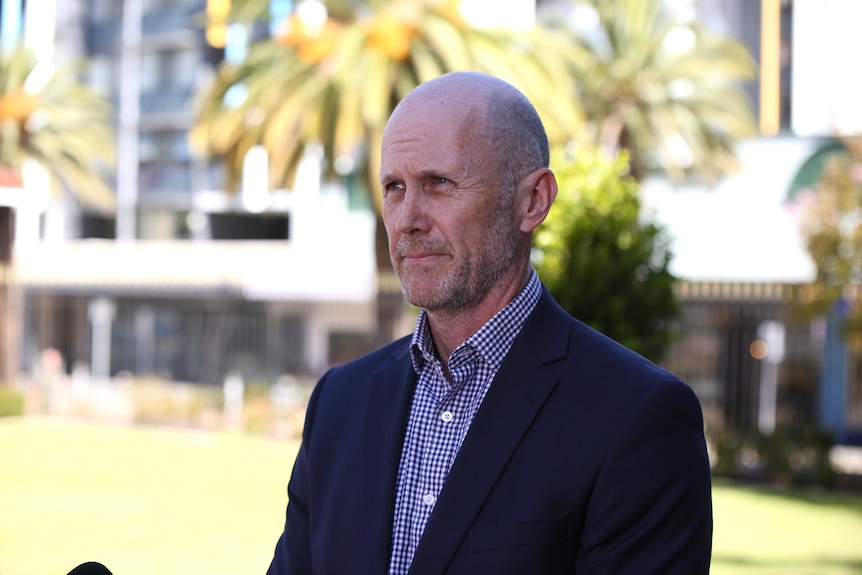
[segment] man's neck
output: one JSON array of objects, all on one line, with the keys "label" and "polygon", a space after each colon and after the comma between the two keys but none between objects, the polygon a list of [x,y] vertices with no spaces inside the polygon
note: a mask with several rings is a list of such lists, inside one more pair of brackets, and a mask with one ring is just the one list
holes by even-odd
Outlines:
[{"label": "man's neck", "polygon": [[426,310],[429,325],[436,350],[446,372],[448,368],[448,360],[453,351],[484,325],[501,310],[509,304],[525,286],[530,277],[531,268],[526,266],[523,273],[519,274],[517,278],[505,283],[488,293],[484,299],[477,305],[466,310],[454,311],[440,310],[433,312]]}]

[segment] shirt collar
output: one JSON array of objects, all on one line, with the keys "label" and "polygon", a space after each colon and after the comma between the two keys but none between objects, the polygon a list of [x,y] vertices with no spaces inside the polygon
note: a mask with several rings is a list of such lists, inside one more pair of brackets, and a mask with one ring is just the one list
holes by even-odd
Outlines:
[{"label": "shirt collar", "polygon": [[[453,352],[453,357],[466,346],[471,347],[481,354],[489,364],[498,369],[516,336],[538,301],[541,292],[539,279],[535,270],[531,270],[531,274],[527,283],[511,302],[490,319]],[[435,356],[433,340],[426,310],[420,309],[410,346],[413,367],[417,374],[421,372],[427,358]]]}]

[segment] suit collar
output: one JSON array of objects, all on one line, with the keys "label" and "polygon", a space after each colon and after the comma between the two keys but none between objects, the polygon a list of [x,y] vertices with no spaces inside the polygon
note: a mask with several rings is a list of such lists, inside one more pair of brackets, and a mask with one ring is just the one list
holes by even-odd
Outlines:
[{"label": "suit collar", "polygon": [[544,365],[565,356],[571,327],[570,318],[552,299],[545,288],[535,309],[528,319],[496,376],[474,420],[448,476],[443,489],[427,524],[410,569],[410,575],[418,575],[444,572],[490,492],[521,440],[560,379]]}]

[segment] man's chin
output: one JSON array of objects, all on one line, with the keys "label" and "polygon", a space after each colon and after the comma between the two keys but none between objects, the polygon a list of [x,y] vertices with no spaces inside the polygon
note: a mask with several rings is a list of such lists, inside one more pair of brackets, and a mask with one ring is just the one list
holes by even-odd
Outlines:
[{"label": "man's chin", "polygon": [[430,310],[436,309],[439,305],[439,294],[436,293],[436,286],[432,287],[428,286],[416,281],[406,282],[402,278],[402,291],[407,301],[412,305]]}]

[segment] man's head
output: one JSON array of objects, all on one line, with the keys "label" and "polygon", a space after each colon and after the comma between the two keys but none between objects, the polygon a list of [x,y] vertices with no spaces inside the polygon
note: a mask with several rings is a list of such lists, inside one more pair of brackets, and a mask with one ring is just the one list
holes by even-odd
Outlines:
[{"label": "man's head", "polygon": [[474,72],[458,72],[442,76],[417,87],[395,109],[383,134],[381,177],[383,192],[383,216],[389,238],[392,262],[409,302],[435,312],[458,313],[498,299],[504,303],[521,287],[527,276],[532,231],[544,218],[557,192],[553,174],[547,169],[549,156],[547,137],[535,109],[517,89],[497,78]]}]

